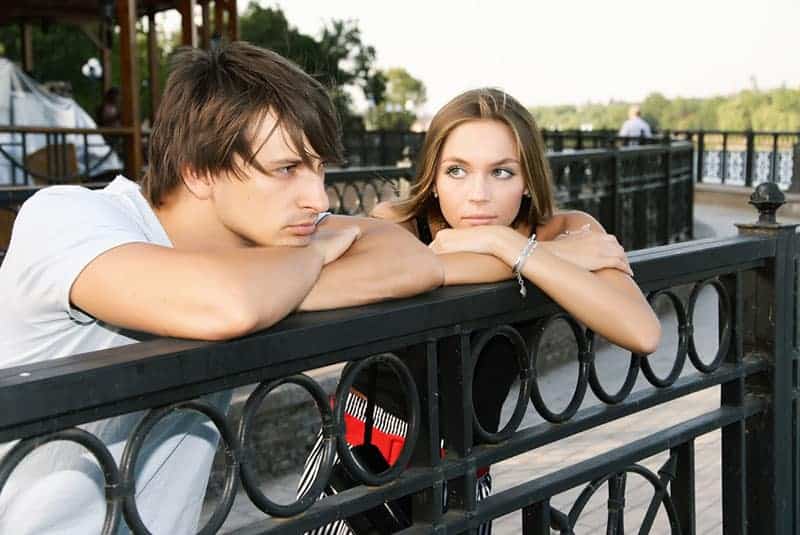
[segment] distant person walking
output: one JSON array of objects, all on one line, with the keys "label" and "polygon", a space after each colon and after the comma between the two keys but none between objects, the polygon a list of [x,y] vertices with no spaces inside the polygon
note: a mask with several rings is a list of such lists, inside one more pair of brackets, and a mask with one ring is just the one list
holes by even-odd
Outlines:
[{"label": "distant person walking", "polygon": [[620,137],[639,138],[648,138],[652,137],[652,131],[650,126],[645,120],[641,118],[641,111],[639,105],[634,105],[629,108],[628,118],[621,127],[618,134]]}]

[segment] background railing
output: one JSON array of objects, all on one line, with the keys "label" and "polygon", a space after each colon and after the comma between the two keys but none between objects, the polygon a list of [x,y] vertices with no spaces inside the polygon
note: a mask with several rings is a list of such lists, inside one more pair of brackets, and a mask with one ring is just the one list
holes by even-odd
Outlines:
[{"label": "background railing", "polygon": [[778,184],[781,189],[796,192],[800,191],[800,132],[758,131],[702,131],[688,130],[672,132],[674,136],[681,137],[691,141],[695,148],[695,177],[698,182],[752,187],[764,182],[772,182]]},{"label": "background railing", "polygon": [[[692,146],[684,142],[676,142],[668,145],[660,144],[620,148],[587,150],[547,154],[553,174],[557,204],[562,208],[582,210],[595,216],[608,232],[615,234],[627,250],[637,249],[691,239],[693,234],[693,201]],[[365,168],[330,171],[328,175],[328,192],[332,212],[352,215],[369,213],[377,202],[407,196],[413,176],[413,168]]]},{"label": "background railing", "polygon": [[[613,149],[603,149],[548,154],[553,172],[557,203],[561,208],[579,209],[594,215],[608,231],[617,235],[623,246],[629,250],[691,239],[693,230],[692,219],[693,180],[691,174],[691,144],[677,141],[669,145],[661,144]],[[325,174],[331,211],[340,214],[368,214],[378,202],[407,196],[413,176],[413,167],[353,167],[342,169],[331,169]],[[5,249],[15,213],[19,205],[38,190],[41,186],[0,187],[0,249]],[[92,182],[83,185],[96,188],[103,184]]]},{"label": "background railing", "polygon": [[125,153],[125,146],[132,134],[131,128],[60,128],[13,126],[0,126],[0,184],[15,186],[89,182],[106,180],[123,171],[125,165],[122,159]]},{"label": "background railing", "polygon": [[[384,501],[410,496],[412,525],[401,533],[471,533],[483,522],[516,513],[520,534],[572,533],[591,495],[607,493],[607,533],[623,533],[628,475],[642,476],[652,488],[640,532],[693,533],[698,514],[695,504],[695,439],[714,430],[722,430],[722,531],[727,534],[798,534],[799,475],[797,293],[786,290],[795,287],[800,250],[794,227],[773,224],[780,193],[768,188],[756,196],[763,223],[740,227],[739,237],[676,244],[634,253],[630,258],[638,282],[654,305],[662,301],[674,311],[674,357],[666,368],[646,357],[630,355],[627,377],[614,393],[600,374],[595,337],[533,288],[523,301],[513,283],[447,288],[413,299],[358,308],[292,316],[268,330],[226,343],[207,343],[164,339],[0,371],[0,442],[21,439],[0,463],[0,495],[15,467],[34,449],[57,439],[77,442],[103,463],[107,504],[105,533],[111,533],[124,518],[136,534],[145,533],[136,501],[134,475],[139,449],[149,430],[160,420],[187,411],[204,414],[221,433],[220,459],[225,463],[221,497],[209,513],[203,533],[216,533],[229,514],[237,492],[261,511],[261,518],[234,533],[298,533],[372,509]],[[319,411],[326,458],[307,496],[280,506],[266,496],[252,464],[270,452],[255,450],[253,418],[269,393],[287,384],[304,390]],[[476,468],[496,464],[648,409],[709,389],[720,392],[719,404],[695,417],[675,419],[665,428],[549,474],[528,473],[522,481],[477,502],[475,490]],[[354,460],[344,441],[343,400],[357,374],[374,366],[387,366],[397,375],[409,423],[405,449],[395,467],[376,475]],[[573,336],[578,350],[571,355],[579,371],[570,403],[558,409],[543,398],[540,354],[543,337],[560,321]],[[519,385],[506,421],[491,427],[475,417],[474,391],[495,386],[475,380],[482,363],[509,362]],[[136,411],[144,411],[128,442],[123,464],[77,425]],[[256,385],[241,416],[226,417],[223,410],[197,397],[245,385]],[[333,497],[317,498],[329,475],[334,450],[342,457],[358,485]],[[347,360],[333,406],[307,371]],[[713,338],[714,350],[699,351],[700,294],[711,291],[715,296],[717,327],[702,335]],[[561,510],[550,501],[554,495],[575,488],[584,490],[568,510]],[[664,451],[668,459],[656,473],[640,461]],[[546,422],[521,428],[522,418],[533,411]],[[586,405],[589,390],[601,401],[595,406]],[[650,384],[633,390],[639,374]],[[448,511],[443,513],[443,490],[446,485]],[[441,439],[446,439],[446,455],[440,457]]]}]

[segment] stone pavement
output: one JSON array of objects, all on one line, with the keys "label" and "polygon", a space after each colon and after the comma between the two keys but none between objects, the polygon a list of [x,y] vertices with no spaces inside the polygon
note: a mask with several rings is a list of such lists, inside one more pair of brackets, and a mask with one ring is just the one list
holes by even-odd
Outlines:
[{"label": "stone pavement", "polygon": [[[495,493],[622,446],[630,442],[719,407],[719,386],[698,393],[611,423],[494,465],[492,470]],[[716,431],[700,437],[695,442],[695,472],[697,535],[722,533],[720,451],[720,432]],[[739,209],[716,205],[696,205],[695,210],[696,238],[733,235],[737,232],[733,223],[754,221],[756,211],[747,205]],[[574,358],[551,370],[539,380],[544,398],[552,410],[561,410],[571,398],[577,374],[577,365]],[[716,294],[708,288],[701,296],[695,314],[695,328],[700,356],[707,360],[716,352]],[[626,490],[625,524],[626,532],[637,532],[653,493],[652,487],[640,476],[629,474]],[[618,348],[602,343],[596,357],[601,382],[610,391],[615,391],[625,377],[629,355]],[[664,336],[659,350],[649,357],[659,375],[664,377],[671,366],[677,345],[677,322],[670,308],[661,317]],[[576,526],[576,533],[589,534],[604,533],[607,516],[607,488],[598,491],[585,507]],[[264,518],[241,494],[236,500],[233,511],[221,532],[225,533]],[[264,489],[270,497],[284,503],[292,500],[298,477],[297,473],[265,482]],[[521,515],[517,512],[495,520],[493,530],[494,535],[515,534],[521,532]],[[583,485],[552,498],[552,506],[567,513],[583,489]],[[665,512],[661,507],[651,534],[670,533]],[[645,460],[641,464],[656,473],[668,455],[664,453]],[[530,406],[520,428],[539,424],[543,421]],[[589,390],[582,408],[599,402]],[[687,359],[682,376],[697,373]],[[640,373],[635,391],[650,385]],[[800,223],[800,219],[782,217],[779,211],[779,221]]]}]

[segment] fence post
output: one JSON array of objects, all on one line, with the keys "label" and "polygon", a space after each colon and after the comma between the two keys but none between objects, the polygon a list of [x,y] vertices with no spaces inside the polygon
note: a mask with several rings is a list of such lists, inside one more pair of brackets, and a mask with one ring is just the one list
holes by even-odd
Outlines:
[{"label": "fence post", "polygon": [[766,411],[753,416],[745,422],[744,442],[745,476],[747,488],[745,534],[789,535],[793,532],[795,495],[793,471],[798,468],[792,464],[796,456],[796,424],[793,420],[794,389],[797,385],[796,373],[793,369],[795,354],[794,342],[795,296],[794,287],[797,251],[796,225],[785,225],[776,223],[775,212],[786,200],[776,183],[765,182],[756,187],[750,201],[759,211],[758,223],[738,225],[740,235],[767,236],[774,239],[774,257],[768,259],[764,267],[743,273],[743,289],[746,306],[742,307],[742,344],[744,355],[760,355],[768,361],[768,369],[763,373],[748,377],[744,386],[744,397],[763,399],[767,404]]}]

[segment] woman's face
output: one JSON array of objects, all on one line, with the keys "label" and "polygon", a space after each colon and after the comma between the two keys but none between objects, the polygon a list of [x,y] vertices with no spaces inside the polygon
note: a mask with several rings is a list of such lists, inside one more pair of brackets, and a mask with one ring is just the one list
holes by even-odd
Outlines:
[{"label": "woman's face", "polygon": [[517,216],[526,188],[515,140],[511,129],[503,123],[492,120],[474,120],[462,124],[451,131],[443,145],[435,178],[435,188],[442,214],[451,228],[460,228],[481,225],[495,225],[510,226]]}]

